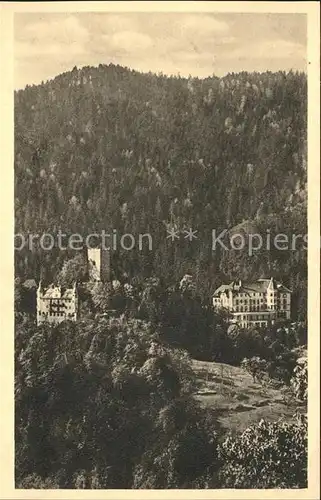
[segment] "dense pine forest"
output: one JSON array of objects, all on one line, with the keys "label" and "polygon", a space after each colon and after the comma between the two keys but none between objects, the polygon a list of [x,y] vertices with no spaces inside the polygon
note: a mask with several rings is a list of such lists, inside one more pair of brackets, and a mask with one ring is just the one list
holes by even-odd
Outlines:
[{"label": "dense pine forest", "polygon": [[[247,232],[298,234],[306,234],[307,178],[306,155],[306,105],[307,83],[305,74],[293,72],[229,74],[223,78],[211,77],[204,79],[145,74],[110,64],[74,69],[40,85],[29,86],[15,93],[15,232],[24,234],[62,231],[69,234],[115,229],[121,234],[150,233],[153,237],[153,250],[117,251],[113,257],[114,278],[141,279],[155,275],[169,283],[177,282],[186,272],[195,277],[198,294],[210,301],[211,294],[222,281],[239,277],[243,279],[274,275],[293,290],[294,316],[305,319],[306,301],[306,250],[298,244],[296,250],[262,249],[249,258],[247,251],[217,249],[212,251],[211,232],[240,227]],[[67,255],[56,249],[50,252],[24,250],[16,253],[16,277],[24,280],[31,278],[53,281]],[[165,237],[167,227],[198,230],[198,239],[188,244],[184,238],[174,244]]]},{"label": "dense pine forest", "polygon": [[[73,488],[77,489],[134,488],[307,488],[307,326],[306,322],[307,252],[301,239],[294,249],[262,248],[249,255],[249,237],[255,233],[266,234],[305,235],[307,231],[307,119],[306,115],[307,81],[304,73],[242,73],[204,79],[144,74],[112,64],[74,69],[40,85],[29,86],[15,93],[15,233],[20,235],[51,233],[88,235],[99,231],[152,235],[153,248],[111,251],[111,281],[90,282],[84,253],[56,248],[46,251],[37,246],[15,251],[15,483],[17,488]],[[217,285],[232,279],[254,279],[273,276],[292,289],[292,320],[277,320],[272,326],[243,328],[230,324],[227,311],[215,311],[210,300]],[[35,325],[36,289],[39,281],[69,286],[77,279],[80,313],[77,321]],[[243,249],[211,247],[213,230],[243,235],[247,244]],[[168,228],[198,231],[193,242],[182,237],[176,242],[166,238]],[[203,382],[195,367],[205,370]],[[213,404],[203,404],[207,396]]]}]

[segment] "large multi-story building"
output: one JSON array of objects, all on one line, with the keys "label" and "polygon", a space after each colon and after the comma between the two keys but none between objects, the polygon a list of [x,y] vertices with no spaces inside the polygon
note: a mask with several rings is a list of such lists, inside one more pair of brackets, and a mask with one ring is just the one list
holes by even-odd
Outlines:
[{"label": "large multi-story building", "polygon": [[227,285],[221,285],[215,292],[213,298],[213,306],[216,308],[223,308],[228,310],[232,317],[232,322],[238,323],[243,327],[247,327],[252,325],[261,326],[267,326],[268,323],[272,323],[278,318],[290,319],[291,313],[291,291],[281,283],[280,283],[271,278],[269,279],[260,279],[254,282],[250,282],[234,281]]},{"label": "large multi-story building", "polygon": [[76,282],[72,288],[63,289],[62,287],[52,285],[47,288],[43,288],[40,281],[37,291],[37,323],[38,325],[45,322],[54,323],[59,323],[66,320],[76,321],[78,314],[78,295]]}]

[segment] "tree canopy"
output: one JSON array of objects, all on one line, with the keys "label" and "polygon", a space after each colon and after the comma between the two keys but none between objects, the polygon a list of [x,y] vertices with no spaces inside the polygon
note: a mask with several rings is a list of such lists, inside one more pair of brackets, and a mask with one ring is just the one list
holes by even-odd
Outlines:
[{"label": "tree canopy", "polygon": [[[306,105],[307,83],[305,74],[294,72],[228,74],[222,78],[185,78],[141,73],[110,64],[75,69],[38,86],[30,86],[15,93],[15,205],[16,231],[23,234],[62,231],[67,234],[116,229],[119,236],[128,232],[134,235],[149,232],[153,238],[153,251],[147,248],[126,251],[119,248],[114,252],[112,270],[117,279],[125,272],[128,276],[157,277],[176,282],[186,273],[196,277],[196,289],[207,298],[223,279],[234,279],[236,275],[253,279],[271,274],[283,280],[294,291],[293,300],[297,314],[303,318],[306,307],[306,254],[301,241],[295,250],[262,249],[249,258],[247,251],[217,249],[214,253],[211,247],[211,230],[230,229],[247,221],[254,222],[263,237],[268,229],[272,235],[280,232],[289,235],[306,233],[306,178],[307,122]],[[51,251],[16,251],[16,274],[24,279],[34,277],[38,279],[41,267],[49,281],[56,275],[66,257],[74,256],[55,248]],[[197,231],[198,239],[190,242],[182,237],[173,244],[166,237],[166,227],[176,227],[181,231],[191,227]]]}]

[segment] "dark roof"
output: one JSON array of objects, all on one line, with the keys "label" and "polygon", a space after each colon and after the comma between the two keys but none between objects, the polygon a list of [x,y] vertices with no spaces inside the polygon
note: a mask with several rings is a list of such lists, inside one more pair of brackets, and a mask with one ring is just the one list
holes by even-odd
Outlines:
[{"label": "dark roof", "polygon": [[56,286],[52,284],[48,288],[44,289],[42,289],[42,298],[50,299],[51,298],[58,299],[62,299],[73,298],[75,293],[75,288],[64,288],[60,286]]},{"label": "dark roof", "polygon": [[[227,285],[226,284],[222,285],[215,290],[214,295],[215,297],[226,291],[229,290],[239,293],[254,293],[252,292],[261,293],[265,293],[272,278],[264,279],[266,278],[261,278],[256,281],[252,282],[241,282],[241,287],[236,286],[238,282],[234,281]],[[277,290],[282,293],[292,293],[289,289],[281,283],[274,280],[274,285]]]},{"label": "dark roof", "polygon": [[218,288],[215,290],[214,295],[214,296],[218,296],[220,293],[224,292],[229,289],[231,289],[231,284],[229,285],[224,285],[226,284],[222,285]]}]

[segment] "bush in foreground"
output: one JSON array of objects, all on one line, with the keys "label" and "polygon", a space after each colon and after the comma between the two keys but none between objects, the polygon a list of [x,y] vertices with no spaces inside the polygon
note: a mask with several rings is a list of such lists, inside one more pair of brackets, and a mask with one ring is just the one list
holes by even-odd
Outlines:
[{"label": "bush in foreground", "polygon": [[193,384],[188,358],[183,351],[174,350],[162,345],[149,323],[137,320],[126,320],[121,317],[116,319],[61,324],[57,326],[43,325],[39,328],[20,325],[17,329],[24,329],[24,335],[17,330],[15,397],[16,437],[16,483],[18,487],[41,488],[54,486],[60,488],[166,488],[188,487],[202,475],[204,468],[216,463],[217,437],[213,423],[206,420],[206,414],[192,398]]},{"label": "bush in foreground", "polygon": [[262,420],[257,424],[250,427],[241,434],[234,437],[228,436],[220,446],[219,455],[224,464],[219,474],[221,487],[232,488],[307,488],[307,420],[305,416],[298,416],[296,421],[292,423],[284,422],[269,422]]}]

